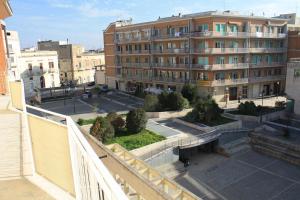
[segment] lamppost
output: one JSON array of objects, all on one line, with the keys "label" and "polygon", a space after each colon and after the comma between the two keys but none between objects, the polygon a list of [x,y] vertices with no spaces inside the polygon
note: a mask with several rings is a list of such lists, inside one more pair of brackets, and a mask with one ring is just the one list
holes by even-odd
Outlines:
[{"label": "lamppost", "polygon": [[261,94],[262,100],[262,104],[260,112],[260,123],[262,123],[262,115],[263,105],[264,95],[265,91],[263,90]]},{"label": "lamppost", "polygon": [[227,86],[225,89],[226,95],[225,93],[226,103],[226,107],[227,109],[228,101],[228,94],[229,88]]},{"label": "lamppost", "polygon": [[278,100],[279,92],[280,89],[279,88],[280,82],[279,81],[276,82],[277,86],[277,91],[276,92],[277,94],[276,95]]}]

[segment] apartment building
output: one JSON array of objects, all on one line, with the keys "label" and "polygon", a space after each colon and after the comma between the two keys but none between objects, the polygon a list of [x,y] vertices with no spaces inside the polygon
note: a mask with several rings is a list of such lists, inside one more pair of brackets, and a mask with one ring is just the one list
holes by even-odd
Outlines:
[{"label": "apartment building", "polygon": [[287,66],[286,88],[287,97],[294,100],[294,112],[298,115],[300,115],[300,90],[299,92],[300,84],[300,56],[297,58],[291,58],[288,63]]},{"label": "apartment building", "polygon": [[199,93],[205,95],[210,94],[218,101],[235,100],[239,98],[255,98],[263,94],[267,96],[283,92],[285,84],[287,41],[287,19],[281,18],[270,18],[255,16],[246,16],[230,11],[223,12],[213,11],[186,15],[181,15],[164,18],[149,22],[134,24],[129,21],[119,21],[110,24],[104,32],[104,38],[107,82],[109,86],[123,90],[152,87],[176,90],[180,91],[183,84],[190,83],[197,85]]},{"label": "apartment building", "polygon": [[21,54],[20,65],[19,67],[20,77],[23,81],[25,86],[25,92],[26,96],[30,96],[34,94],[34,89],[48,88],[55,87],[59,87],[60,83],[58,63],[58,56],[56,51],[22,51]]},{"label": "apartment building", "polygon": [[9,29],[6,33],[8,47],[9,57],[9,69],[8,71],[10,80],[20,80],[21,76],[20,78],[21,71],[20,73],[20,65],[21,53],[20,42],[18,32],[14,31],[9,31]]},{"label": "apartment building", "polygon": [[60,71],[60,76],[61,82],[67,83],[74,82],[80,84],[91,82],[95,81],[95,70],[96,66],[99,66],[104,63],[104,57],[103,53],[99,53],[95,51],[93,52],[85,52],[84,48],[80,45],[68,44],[68,42],[57,41],[48,41],[42,41],[38,42],[38,50],[49,50],[53,51],[53,50],[58,52],[59,65]]},{"label": "apartment building", "polygon": [[8,59],[7,61],[8,55],[7,44],[6,35],[6,25],[4,21],[3,20],[12,15],[12,10],[8,1],[6,0],[0,0],[0,94],[6,94],[7,92],[7,79]]}]

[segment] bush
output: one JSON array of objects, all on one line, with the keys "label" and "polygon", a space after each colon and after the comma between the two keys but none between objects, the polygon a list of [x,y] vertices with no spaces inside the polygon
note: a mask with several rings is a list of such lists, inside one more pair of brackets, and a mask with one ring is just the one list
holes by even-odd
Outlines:
[{"label": "bush", "polygon": [[165,110],[167,110],[169,107],[169,94],[165,91],[162,92],[162,93],[158,95],[158,97],[160,109]]},{"label": "bush", "polygon": [[197,88],[194,86],[190,84],[185,84],[182,89],[181,92],[182,96],[188,100],[190,104],[194,103],[197,97]]},{"label": "bush", "polygon": [[80,126],[84,125],[93,124],[95,121],[95,119],[85,119],[79,118],[77,122]]},{"label": "bush", "polygon": [[204,99],[199,98],[196,103],[192,112],[188,113],[185,118],[187,120],[191,122],[199,121],[200,122],[208,122],[208,123],[218,119],[223,111],[223,110],[219,108],[218,104],[216,103],[214,99],[210,98]]},{"label": "bush", "polygon": [[114,129],[110,122],[105,118],[103,117],[97,117],[90,130],[90,134],[94,136],[99,140],[103,142],[105,142],[108,140],[113,138],[114,136]]},{"label": "bush", "polygon": [[253,101],[247,101],[244,103],[240,103],[240,105],[238,107],[239,113],[243,114],[244,115],[255,115],[257,113],[258,109]]},{"label": "bush", "polygon": [[173,92],[169,94],[168,97],[169,101],[168,99],[169,108],[172,110],[183,110],[186,105],[185,106],[186,102],[184,99],[184,98],[181,93]]},{"label": "bush", "polygon": [[115,119],[119,116],[116,112],[112,112],[108,113],[106,117],[109,122],[113,121]]},{"label": "bush", "polygon": [[133,133],[137,133],[146,128],[147,119],[145,111],[143,109],[139,108],[139,109],[132,110],[127,114],[126,121],[126,127],[128,131],[128,132]]},{"label": "bush", "polygon": [[125,127],[125,120],[120,116],[117,117],[110,122],[111,124],[114,128],[115,132],[119,132],[121,130]]},{"label": "bush", "polygon": [[144,105],[144,109],[148,112],[153,112],[158,110],[159,106],[159,100],[157,96],[158,95],[154,95],[148,94],[147,96],[146,94]]}]

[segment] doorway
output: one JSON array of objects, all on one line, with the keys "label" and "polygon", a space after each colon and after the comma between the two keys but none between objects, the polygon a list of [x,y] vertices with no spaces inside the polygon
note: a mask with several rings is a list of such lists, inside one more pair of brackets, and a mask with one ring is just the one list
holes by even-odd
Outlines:
[{"label": "doorway", "polygon": [[230,102],[232,100],[237,100],[238,95],[237,92],[237,87],[230,87],[229,90],[229,98]]},{"label": "doorway", "polygon": [[270,94],[270,85],[265,85],[263,86],[264,94],[265,96],[269,96]]}]

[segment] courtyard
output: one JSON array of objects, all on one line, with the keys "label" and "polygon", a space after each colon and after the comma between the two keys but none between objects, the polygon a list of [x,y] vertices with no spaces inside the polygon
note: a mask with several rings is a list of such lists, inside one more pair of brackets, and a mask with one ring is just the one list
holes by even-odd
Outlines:
[{"label": "courtyard", "polygon": [[[163,173],[201,198],[207,200],[281,200],[295,200],[299,199],[300,193],[300,167],[253,151],[254,150],[247,150],[249,151],[239,153],[229,158],[216,154],[207,154],[201,153],[191,158],[191,164],[186,170],[177,166],[162,167]],[[177,162],[177,165],[182,165],[181,163]]]}]

